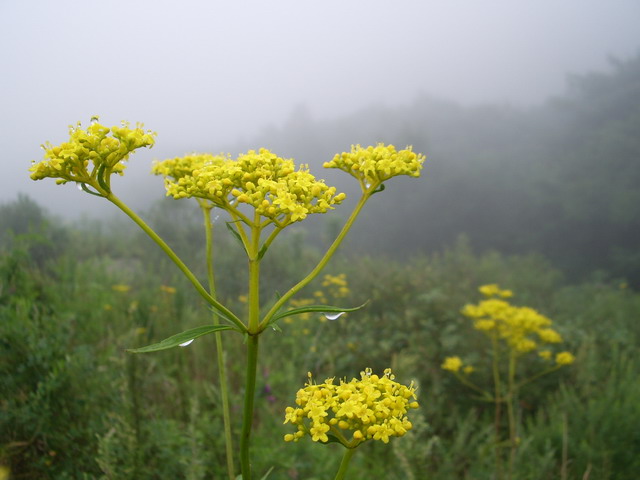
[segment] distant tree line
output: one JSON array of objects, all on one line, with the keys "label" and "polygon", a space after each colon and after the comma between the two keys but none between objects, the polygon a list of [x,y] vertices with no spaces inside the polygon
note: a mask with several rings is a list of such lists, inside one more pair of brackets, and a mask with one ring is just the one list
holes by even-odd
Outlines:
[{"label": "distant tree line", "polygon": [[[281,128],[270,127],[250,142],[253,147],[264,146],[282,155],[310,165],[313,172],[357,198],[356,187],[348,176],[321,168],[323,162],[354,144],[393,143],[404,148],[406,144],[427,155],[422,179],[392,179],[379,202],[374,198],[359,220],[345,250],[354,254],[376,252],[405,258],[415,253],[440,251],[464,234],[477,252],[496,250],[506,254],[541,253],[573,279],[601,271],[640,287],[640,56],[628,61],[612,61],[611,72],[570,77],[567,93],[531,110],[492,105],[468,107],[423,96],[406,106],[372,106],[339,119],[315,120],[304,107],[297,108]],[[24,233],[42,213],[25,197],[0,209],[0,230]],[[312,242],[327,242],[339,228],[341,212],[350,210],[346,205],[329,218],[318,219],[305,238]],[[248,148],[243,143],[227,151],[242,151]],[[35,254],[47,255],[44,244]]]},{"label": "distant tree line", "polygon": [[602,270],[640,285],[640,61],[639,57],[628,61],[611,61],[611,72],[570,77],[567,93],[539,107],[526,110],[505,106],[466,107],[425,97],[403,107],[373,106],[338,120],[316,121],[301,107],[281,129],[268,129],[256,144],[269,146],[279,153],[311,164],[313,170],[350,192],[353,185],[329,171],[321,171],[321,164],[336,153],[336,147],[346,151],[352,143],[370,144],[382,141],[402,146],[412,144],[415,150],[428,154],[422,179],[393,180],[382,195],[387,198],[365,212],[351,238],[350,251],[383,251],[392,255],[405,255],[420,251],[433,252],[451,243],[463,233],[477,251],[496,250],[505,253],[541,252],[570,276],[576,277]]}]

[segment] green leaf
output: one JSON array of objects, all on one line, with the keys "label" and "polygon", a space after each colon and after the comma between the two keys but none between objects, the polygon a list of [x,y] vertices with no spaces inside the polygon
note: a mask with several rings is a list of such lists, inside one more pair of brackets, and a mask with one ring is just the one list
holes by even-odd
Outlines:
[{"label": "green leaf", "polygon": [[263,245],[260,249],[258,255],[258,260],[261,260],[264,256],[268,249],[268,245],[267,244],[263,244]]},{"label": "green leaf", "polygon": [[226,226],[229,231],[238,241],[242,247],[244,251],[248,254],[241,236],[240,235],[231,225],[231,224],[236,222],[225,222]]},{"label": "green leaf", "polygon": [[214,306],[210,306],[209,308],[211,312],[225,321],[236,328],[238,328],[234,326],[236,325],[233,320],[232,320],[226,315],[215,307]]},{"label": "green leaf", "polygon": [[369,302],[366,302],[358,307],[350,308],[338,307],[326,305],[313,305],[292,309],[273,316],[269,323],[271,324],[281,319],[289,316],[298,315],[303,313],[316,312],[328,314],[338,314],[357,311],[365,306]]},{"label": "green leaf", "polygon": [[272,466],[265,474],[262,478],[261,476],[261,480],[266,480],[267,478],[273,470],[274,468],[274,466]]},{"label": "green leaf", "polygon": [[104,174],[106,167],[104,164],[99,167],[97,174],[97,178],[98,182],[103,189],[108,193],[112,193],[109,187],[106,183],[104,178]]},{"label": "green leaf", "polygon": [[79,184],[83,191],[85,191],[85,192],[95,196],[102,197],[102,195],[98,193],[94,192],[90,190],[89,189],[85,183],[81,183]]},{"label": "green leaf", "polygon": [[128,352],[135,353],[145,353],[158,351],[176,347],[204,335],[218,331],[229,330],[234,329],[230,326],[224,325],[206,325],[187,330],[185,331],[165,339],[158,343],[135,349],[127,349]]},{"label": "green leaf", "polygon": [[371,195],[384,191],[386,187],[385,186],[382,182],[371,194]]},{"label": "green leaf", "polygon": [[342,441],[337,437],[333,435],[327,433],[328,441],[322,443],[326,444],[333,443],[341,443],[342,445]]}]

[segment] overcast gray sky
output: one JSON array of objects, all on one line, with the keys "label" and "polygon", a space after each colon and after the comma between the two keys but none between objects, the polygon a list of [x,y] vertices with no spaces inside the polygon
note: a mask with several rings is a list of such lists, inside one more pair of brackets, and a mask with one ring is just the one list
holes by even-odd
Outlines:
[{"label": "overcast gray sky", "polygon": [[407,103],[422,93],[467,104],[496,103],[528,107],[564,91],[566,74],[607,70],[607,56],[628,59],[640,51],[640,3],[636,0],[464,0],[418,1],[364,0],[178,1],[150,0],[70,1],[0,0],[0,142],[1,152],[0,203],[14,199],[19,191],[27,193],[39,202],[73,214],[93,206],[94,199],[70,186],[55,186],[53,181],[32,182],[28,178],[29,161],[43,157],[39,145],[48,139],[55,144],[66,139],[67,125],[99,113],[104,124],[117,124],[120,120],[141,121],[159,133],[155,149],[133,155],[133,175],[123,188],[133,189],[136,172],[147,172],[151,158],[163,158],[195,150],[216,152],[241,138],[249,138],[269,125],[280,125],[297,105],[306,105],[314,118],[328,118],[348,113],[372,103],[391,105]]}]

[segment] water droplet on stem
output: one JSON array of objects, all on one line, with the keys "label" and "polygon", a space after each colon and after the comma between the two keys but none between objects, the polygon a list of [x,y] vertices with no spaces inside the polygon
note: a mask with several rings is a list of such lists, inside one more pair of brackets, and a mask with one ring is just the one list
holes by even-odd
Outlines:
[{"label": "water droplet on stem", "polygon": [[340,312],[336,313],[325,313],[324,315],[326,319],[332,321],[336,320],[340,317],[347,312]]},{"label": "water droplet on stem", "polygon": [[191,344],[194,340],[195,339],[190,339],[192,340],[189,340],[183,343],[179,344],[180,347],[185,347]]}]

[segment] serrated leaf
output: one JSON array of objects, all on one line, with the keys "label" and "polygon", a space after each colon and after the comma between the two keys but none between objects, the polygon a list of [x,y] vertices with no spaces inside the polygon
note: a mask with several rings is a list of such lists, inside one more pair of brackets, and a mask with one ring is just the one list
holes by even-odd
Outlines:
[{"label": "serrated leaf", "polygon": [[206,325],[187,330],[167,338],[158,343],[134,349],[127,349],[128,352],[133,353],[146,353],[164,350],[176,347],[191,341],[198,337],[218,331],[229,330],[234,329],[230,326],[226,325]]},{"label": "serrated leaf", "polygon": [[356,311],[364,307],[369,302],[366,302],[358,307],[350,308],[338,307],[326,305],[313,305],[301,307],[289,310],[273,316],[269,323],[271,324],[285,317],[307,313],[315,312],[329,314],[333,313],[338,314],[352,312]]}]

